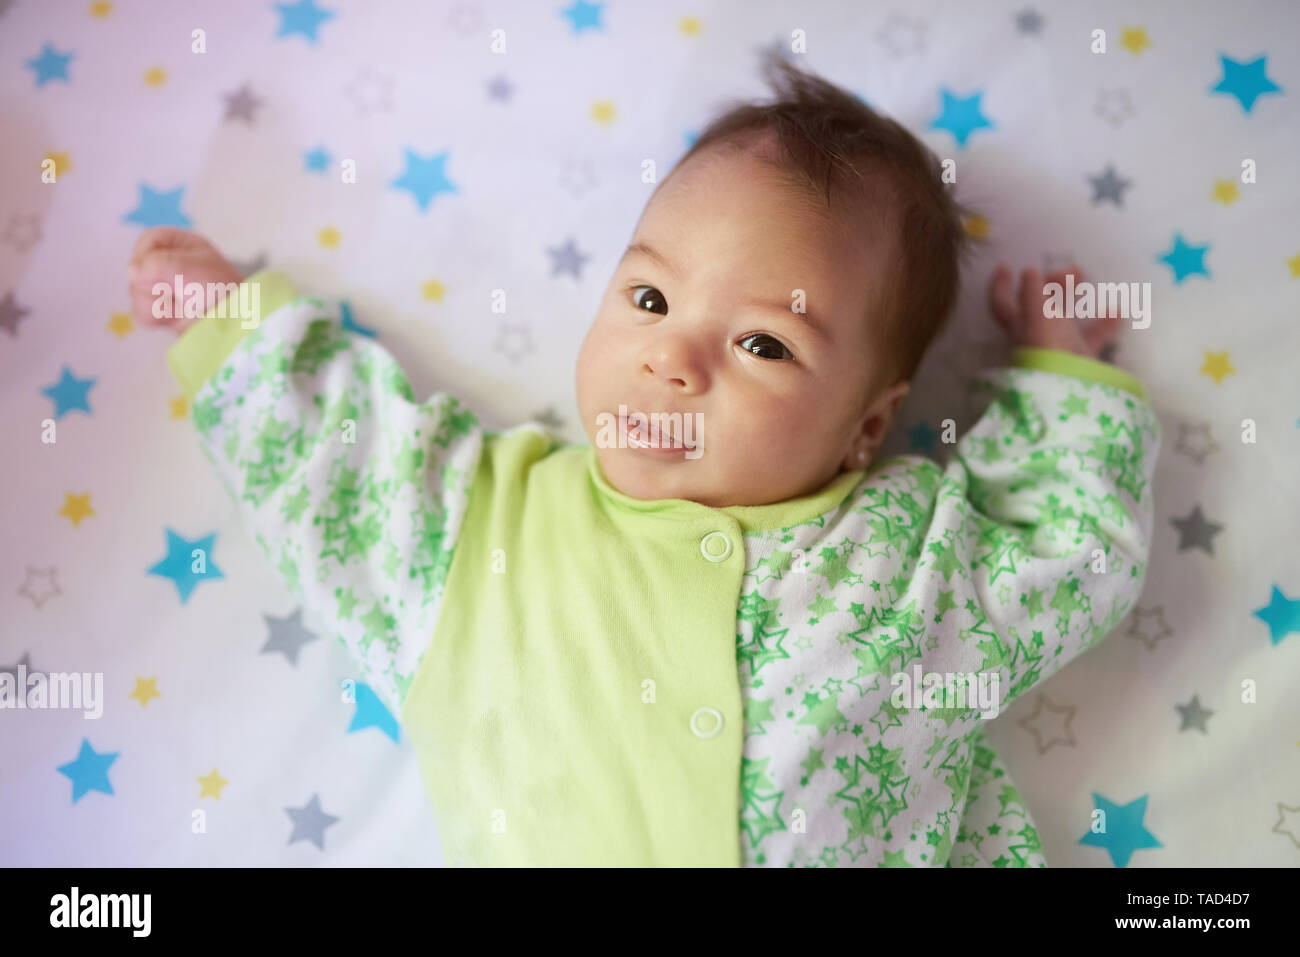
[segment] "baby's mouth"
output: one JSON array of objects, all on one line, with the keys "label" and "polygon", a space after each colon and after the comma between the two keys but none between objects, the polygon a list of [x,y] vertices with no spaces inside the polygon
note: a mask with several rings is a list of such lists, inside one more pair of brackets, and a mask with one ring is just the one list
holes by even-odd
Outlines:
[{"label": "baby's mouth", "polygon": [[687,443],[681,435],[673,431],[662,433],[652,419],[634,414],[631,416],[619,415],[619,427],[628,447],[636,450],[678,456],[684,453],[696,453],[687,457],[698,457],[698,442]]}]

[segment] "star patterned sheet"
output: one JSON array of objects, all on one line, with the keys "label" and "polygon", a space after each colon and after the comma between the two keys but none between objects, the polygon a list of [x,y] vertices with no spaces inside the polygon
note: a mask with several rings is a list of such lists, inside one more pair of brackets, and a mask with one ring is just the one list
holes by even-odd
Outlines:
[{"label": "star patterned sheet", "polygon": [[[163,360],[170,333],[140,328],[129,315],[122,267],[141,229],[166,223],[200,230],[246,272],[274,264],[310,294],[340,300],[346,323],[396,354],[420,396],[447,389],[497,429],[535,418],[571,441],[584,441],[573,392],[575,351],[653,185],[642,180],[644,158],[665,172],[731,98],[764,96],[758,54],[771,46],[906,123],[955,168],[958,197],[976,210],[966,228],[983,242],[967,266],[959,312],[928,358],[885,450],[947,457],[942,420],[967,428],[977,415],[962,386],[1007,352],[984,307],[984,285],[995,262],[1047,268],[1078,261],[1095,280],[1151,283],[1150,327],[1126,329],[1109,357],[1144,380],[1162,424],[1154,547],[1142,600],[1107,640],[993,722],[990,735],[1034,815],[1050,866],[1300,865],[1300,504],[1295,493],[1300,447],[1300,181],[1300,8],[1284,2],[1121,4],[658,2],[145,2],[0,0],[0,380],[4,507],[0,512],[0,680],[32,687],[32,673],[86,676],[81,707],[0,709],[0,865],[424,865],[444,860],[413,755],[402,732],[334,640],[315,634],[250,539],[194,439],[186,405]],[[496,289],[511,292],[506,314],[490,309]],[[1092,833],[1093,809],[1107,811],[1106,833]]]}]

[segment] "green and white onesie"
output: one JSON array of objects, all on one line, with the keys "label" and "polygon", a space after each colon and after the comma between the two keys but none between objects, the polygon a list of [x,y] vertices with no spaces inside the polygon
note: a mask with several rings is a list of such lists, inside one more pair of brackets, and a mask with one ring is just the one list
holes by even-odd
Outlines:
[{"label": "green and white onesie", "polygon": [[1143,583],[1153,521],[1151,482],[1161,431],[1138,380],[1104,363],[1053,350],[1024,349],[977,381],[992,401],[943,467],[918,456],[895,457],[843,475],[812,496],[766,506],[714,508],[683,500],[638,501],[609,486],[590,447],[564,443],[534,424],[493,432],[447,392],[418,403],[401,368],[376,341],[343,328],[336,308],[297,293],[282,273],[258,273],[263,317],[256,329],[210,314],[183,335],[168,354],[204,448],[271,563],[316,627],[336,637],[356,659],[362,677],[401,720],[419,760],[446,858],[454,865],[1046,866],[1029,810],[987,742],[977,706],[908,707],[893,695],[896,673],[983,673],[1002,710],[1108,634],[1137,600]]}]

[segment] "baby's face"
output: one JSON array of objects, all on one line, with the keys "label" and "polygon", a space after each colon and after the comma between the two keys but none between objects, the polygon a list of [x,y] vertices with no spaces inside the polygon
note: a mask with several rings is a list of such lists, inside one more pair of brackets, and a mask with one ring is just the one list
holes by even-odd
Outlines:
[{"label": "baby's face", "polygon": [[[614,273],[580,351],[577,367],[578,406],[604,475],[614,488],[638,500],[681,498],[716,507],[766,504],[814,493],[846,469],[865,468],[907,386],[877,382],[882,365],[871,341],[887,279],[883,267],[891,250],[888,237],[851,235],[810,207],[810,198],[789,185],[776,170],[745,153],[708,149],[678,168],[651,198],[636,228],[631,246]],[[646,416],[620,437],[620,410]],[[637,437],[648,438],[652,448],[637,448]],[[672,434],[653,435],[652,424]]]}]

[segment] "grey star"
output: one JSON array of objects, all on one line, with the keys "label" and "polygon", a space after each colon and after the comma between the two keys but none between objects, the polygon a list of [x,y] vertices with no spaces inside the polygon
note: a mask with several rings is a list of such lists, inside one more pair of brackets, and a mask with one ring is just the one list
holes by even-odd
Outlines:
[{"label": "grey star", "polygon": [[1213,556],[1212,536],[1220,532],[1224,526],[1206,521],[1198,503],[1185,518],[1171,518],[1170,522],[1178,529],[1180,537],[1179,552],[1195,546],[1200,546]]},{"label": "grey star", "polygon": [[57,568],[53,566],[43,569],[37,569],[27,565],[27,576],[17,592],[30,598],[35,606],[39,608],[52,596],[61,594],[57,581]]},{"label": "grey star", "polygon": [[1088,177],[1094,189],[1091,201],[1094,205],[1104,200],[1110,200],[1118,207],[1123,208],[1123,191],[1131,185],[1131,180],[1125,179],[1118,176],[1112,164],[1108,165],[1100,175]]},{"label": "grey star", "polygon": [[580,196],[595,185],[597,181],[589,161],[585,160],[571,160],[567,162],[565,168],[561,170],[560,179],[560,185],[576,197]]},{"label": "grey star", "polygon": [[1184,731],[1190,728],[1197,728],[1207,735],[1208,733],[1205,722],[1215,711],[1202,708],[1199,702],[1199,695],[1195,695],[1187,705],[1174,705],[1181,715],[1182,721],[1179,731]]},{"label": "grey star", "polygon": [[534,351],[534,347],[527,324],[503,322],[494,345],[495,349],[510,358],[512,362],[516,362],[524,356]]},{"label": "grey star", "polygon": [[[1077,709],[1073,706],[1055,707],[1045,695],[1039,693],[1033,712],[1016,723],[1032,734],[1039,754],[1043,754],[1055,744],[1060,743],[1072,746],[1077,745],[1069,726]],[[1056,716],[1051,723],[1054,727],[1047,728],[1040,725],[1047,725],[1046,715],[1039,716],[1045,710]]]},{"label": "grey star", "polygon": [[498,75],[490,80],[488,84],[488,94],[491,99],[504,102],[508,102],[513,92],[513,87],[504,75]]},{"label": "grey star", "polygon": [[6,330],[11,336],[16,337],[18,322],[31,311],[18,305],[11,291],[0,302],[0,327]]},{"label": "grey star", "polygon": [[531,420],[546,426],[551,429],[557,431],[564,426],[565,420],[559,416],[552,407],[547,407],[543,412],[535,414],[531,417]]},{"label": "grey star", "polygon": [[896,12],[891,12],[884,26],[876,34],[877,39],[894,57],[899,58],[912,54],[918,54],[924,51],[926,22],[904,16]]},{"label": "grey star", "polygon": [[1020,32],[1027,34],[1039,34],[1043,23],[1042,17],[1036,11],[1031,8],[1028,8],[1018,13],[1015,18],[1016,24]]},{"label": "grey star", "polygon": [[237,118],[243,119],[250,126],[255,120],[255,112],[264,102],[253,94],[246,82],[240,89],[232,93],[223,94],[226,104],[226,111],[223,119],[227,121]]},{"label": "grey star", "polygon": [[1180,452],[1187,455],[1199,464],[1203,464],[1206,457],[1220,448],[1211,436],[1209,422],[1204,422],[1195,426],[1191,426],[1185,423],[1180,423],[1178,436],[1175,443],[1175,451]]},{"label": "grey star", "polygon": [[393,82],[391,78],[379,75],[367,67],[345,88],[345,92],[353,101],[359,112],[364,115],[376,112],[387,112],[392,110],[393,104],[392,100]]},{"label": "grey star", "polygon": [[[1132,620],[1127,630],[1128,636],[1143,642],[1149,649],[1153,649],[1160,640],[1172,635],[1173,631],[1163,618],[1163,606],[1155,606],[1149,610],[1135,609],[1131,616]],[[1151,621],[1149,626],[1143,626],[1144,619]]]},{"label": "grey star", "polygon": [[6,673],[11,675],[16,683],[18,679],[18,670],[20,667],[24,669],[27,676],[39,673],[34,670],[31,665],[29,653],[24,652],[22,658],[12,666],[6,667],[0,667],[0,674]]},{"label": "grey star", "polygon": [[268,615],[263,615],[271,634],[267,642],[261,650],[263,654],[279,651],[285,654],[290,663],[296,666],[300,649],[303,644],[316,639],[316,635],[306,629],[301,622],[302,609],[298,608],[288,618],[278,618]]},{"label": "grey star", "polygon": [[34,214],[13,214],[8,221],[3,237],[4,241],[15,247],[22,252],[39,241],[42,237],[39,218]]},{"label": "grey star", "polygon": [[575,279],[581,280],[580,270],[583,263],[591,257],[579,252],[571,236],[566,241],[564,246],[548,248],[548,252],[552,259],[552,278],[566,271],[572,274]]},{"label": "grey star", "polygon": [[1134,115],[1134,109],[1126,88],[1100,92],[1094,111],[1113,125],[1117,126],[1128,117]]},{"label": "grey star", "polygon": [[1300,846],[1300,820],[1290,824],[1286,824],[1286,813],[1300,814],[1300,806],[1295,807],[1287,806],[1278,801],[1279,820],[1272,829],[1273,832],[1285,835],[1291,839],[1298,849]]},{"label": "grey star", "polygon": [[1103,345],[1099,351],[1099,358],[1102,362],[1113,363],[1118,349],[1118,344],[1114,341],[1110,341]]},{"label": "grey star", "polygon": [[247,277],[266,268],[267,262],[267,257],[265,252],[259,252],[253,259],[237,261],[232,261],[232,264],[242,277]]},{"label": "grey star", "polygon": [[320,805],[317,794],[313,794],[312,798],[302,808],[284,808],[293,822],[294,827],[288,843],[292,844],[299,840],[308,840],[324,851],[324,829],[338,821],[338,817],[324,813]]}]

